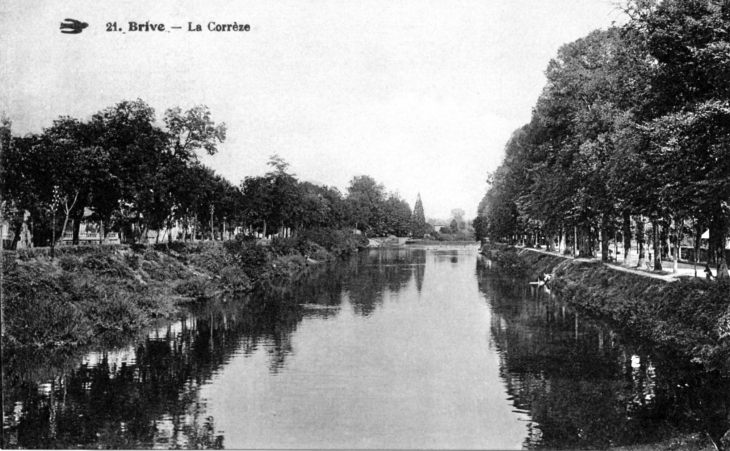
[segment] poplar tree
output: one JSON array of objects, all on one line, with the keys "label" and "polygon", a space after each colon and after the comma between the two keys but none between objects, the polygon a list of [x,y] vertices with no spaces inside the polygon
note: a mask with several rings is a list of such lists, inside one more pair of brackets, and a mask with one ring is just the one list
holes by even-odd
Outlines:
[{"label": "poplar tree", "polygon": [[423,206],[421,200],[420,193],[419,193],[414,207],[412,219],[412,226],[413,236],[417,238],[422,238],[426,231],[426,224]]}]

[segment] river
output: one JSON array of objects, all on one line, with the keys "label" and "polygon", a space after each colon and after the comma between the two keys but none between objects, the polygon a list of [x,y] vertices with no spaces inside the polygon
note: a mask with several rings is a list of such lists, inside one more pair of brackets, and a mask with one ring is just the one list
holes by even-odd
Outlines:
[{"label": "river", "polygon": [[681,432],[704,430],[718,436],[726,426],[729,389],[694,366],[574,312],[541,287],[504,277],[474,250],[436,250],[392,249],[363,252],[347,261],[312,271],[289,285],[272,287],[265,295],[215,301],[193,307],[177,321],[160,325],[134,340],[65,353],[36,351],[3,355],[3,448],[399,448],[517,449],[522,448],[591,448],[654,442]]}]

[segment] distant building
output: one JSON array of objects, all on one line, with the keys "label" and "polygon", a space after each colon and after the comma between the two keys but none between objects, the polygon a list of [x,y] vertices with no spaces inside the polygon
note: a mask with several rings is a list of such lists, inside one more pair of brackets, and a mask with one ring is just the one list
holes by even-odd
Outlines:
[{"label": "distant building", "polygon": [[445,222],[447,221],[433,219],[429,219],[427,222],[435,231],[440,232],[442,227],[449,227],[451,226]]}]

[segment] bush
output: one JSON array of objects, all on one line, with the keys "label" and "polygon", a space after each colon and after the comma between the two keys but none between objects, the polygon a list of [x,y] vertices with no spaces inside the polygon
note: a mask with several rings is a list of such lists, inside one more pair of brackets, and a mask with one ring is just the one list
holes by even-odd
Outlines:
[{"label": "bush", "polygon": [[271,240],[270,248],[274,255],[280,256],[302,254],[306,247],[306,243],[298,237],[286,238],[276,237]]},{"label": "bush", "polygon": [[70,342],[75,343],[84,341],[90,338],[93,332],[90,322],[84,311],[57,295],[51,296],[27,297],[15,293],[6,296],[4,309],[6,310],[4,330],[5,337],[9,344],[37,346],[37,347],[62,344]]},{"label": "bush", "polygon": [[96,273],[121,278],[133,278],[134,276],[128,268],[111,255],[97,254],[92,254],[84,257],[82,263],[83,267]]},{"label": "bush", "polygon": [[268,264],[272,258],[270,249],[266,246],[262,246],[250,241],[241,239],[225,242],[224,246],[228,254],[234,259],[237,264],[251,281],[257,282],[261,280],[269,278],[270,274]]},{"label": "bush", "polygon": [[341,230],[325,228],[316,229],[301,231],[299,235],[300,238],[316,244],[338,257],[348,255],[361,249],[367,247],[369,241],[366,236],[355,234],[348,230]]},{"label": "bush", "polygon": [[249,291],[252,287],[250,279],[242,269],[235,266],[230,266],[223,269],[220,274],[222,284],[228,289],[235,292],[244,292]]},{"label": "bush", "polygon": [[176,285],[174,289],[174,292],[182,296],[194,298],[198,299],[199,298],[207,297],[211,290],[211,285],[209,280],[202,277],[196,277],[181,282]]},{"label": "bush", "polygon": [[224,267],[236,264],[238,260],[234,250],[232,253],[231,250],[236,249],[237,240],[224,242],[224,244],[208,242],[195,244],[189,247],[190,253],[188,254],[189,262],[198,267],[214,274],[219,274]]},{"label": "bush", "polygon": [[496,251],[492,253],[492,257],[499,267],[500,270],[513,277],[521,277],[526,276],[529,268],[527,264],[524,260],[514,249],[507,248],[507,249],[500,251]]},{"label": "bush", "polygon": [[139,255],[132,253],[127,253],[124,257],[126,263],[131,269],[137,271],[140,267],[140,261],[141,259]]},{"label": "bush", "polygon": [[148,323],[147,316],[140,306],[141,302],[138,294],[117,291],[102,292],[88,298],[85,307],[87,317],[91,320],[94,327],[97,331],[131,331],[139,329]]},{"label": "bush", "polygon": [[70,255],[63,255],[58,261],[59,266],[65,271],[70,272],[75,272],[82,266],[78,258]]}]

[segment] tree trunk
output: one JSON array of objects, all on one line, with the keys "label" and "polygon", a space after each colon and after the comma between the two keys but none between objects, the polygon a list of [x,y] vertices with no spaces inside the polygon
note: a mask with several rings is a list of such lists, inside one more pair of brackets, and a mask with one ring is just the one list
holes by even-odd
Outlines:
[{"label": "tree trunk", "polygon": [[725,248],[726,244],[726,236],[725,232],[726,228],[726,224],[723,223],[722,218],[711,221],[710,234],[710,243],[712,243],[715,250],[715,256],[717,272],[717,280],[730,278],[726,256]]},{"label": "tree trunk", "polygon": [[681,249],[682,227],[683,221],[674,220],[675,230],[675,238],[673,258],[673,273],[677,274],[678,270],[678,260],[680,256],[679,253]]},{"label": "tree trunk", "polygon": [[695,221],[694,228],[695,226],[694,248],[694,269],[695,277],[697,277],[697,265],[700,260],[701,239],[702,231],[702,223],[699,221]]},{"label": "tree trunk", "polygon": [[638,217],[636,219],[635,217],[636,234],[638,258],[637,267],[640,268],[644,266],[645,260],[645,252],[644,245],[645,241],[644,228],[644,223],[642,218]]},{"label": "tree trunk", "polygon": [[185,242],[187,241],[188,221],[187,216],[188,215],[184,215],[182,219],[183,228],[182,231],[182,241]]},{"label": "tree trunk", "polygon": [[661,249],[658,220],[654,219],[656,220],[652,220],[652,231],[654,258],[654,270],[662,270],[661,255]]},{"label": "tree trunk", "polygon": [[198,226],[197,217],[197,212],[194,217],[193,225],[192,230],[193,228],[192,235],[192,241],[195,242],[196,242],[197,236],[197,230]]},{"label": "tree trunk", "polygon": [[622,231],[623,237],[624,259],[624,266],[629,266],[629,258],[631,247],[631,221],[630,214],[628,210],[623,210],[623,227]]},{"label": "tree trunk", "polygon": [[608,228],[608,220],[607,215],[604,214],[601,221],[600,235],[601,251],[601,259],[604,263],[609,260],[609,251]]},{"label": "tree trunk", "polygon": [[56,230],[56,212],[54,207],[52,214],[52,223],[51,227],[52,231],[52,236],[50,254],[52,260],[55,256],[55,252]]},{"label": "tree trunk", "polygon": [[17,249],[18,244],[20,241],[20,239],[22,231],[22,219],[20,222],[16,221],[12,224],[15,226],[15,230],[12,244],[11,245],[11,249]]},{"label": "tree trunk", "polygon": [[81,220],[77,217],[73,219],[73,223],[72,244],[74,245],[79,245],[79,240],[80,230]]}]

